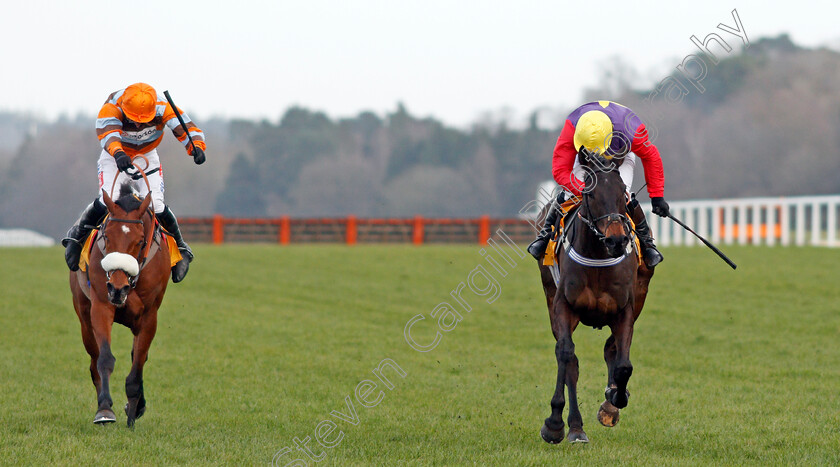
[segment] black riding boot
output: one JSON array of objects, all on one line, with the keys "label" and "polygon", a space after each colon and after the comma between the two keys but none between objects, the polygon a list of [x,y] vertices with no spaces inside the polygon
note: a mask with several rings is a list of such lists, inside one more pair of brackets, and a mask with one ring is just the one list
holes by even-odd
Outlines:
[{"label": "black riding boot", "polygon": [[635,229],[641,245],[643,258],[647,267],[652,268],[663,261],[663,257],[654,244],[654,240],[642,209],[637,200],[634,197],[627,205],[627,211],[631,216],[635,225]]},{"label": "black riding boot", "polygon": [[84,241],[93,228],[97,227],[100,224],[107,213],[107,207],[97,198],[89,205],[85,209],[80,216],[75,225],[70,228],[65,237],[61,240],[61,244],[65,247],[65,259],[68,266],[71,271],[75,271],[79,269],[79,263]]},{"label": "black riding boot", "polygon": [[537,238],[528,246],[527,251],[539,261],[543,258],[552,232],[552,227],[556,221],[561,206],[564,201],[564,192],[557,196],[556,205],[553,205],[546,216],[544,225],[537,235]]},{"label": "black riding boot", "polygon": [[175,216],[167,205],[161,213],[156,213],[156,216],[161,225],[173,238],[176,242],[177,246],[183,257],[184,258],[172,267],[172,282],[177,283],[183,280],[187,273],[189,268],[189,263],[193,260],[194,256],[189,246],[184,240],[182,236]]}]

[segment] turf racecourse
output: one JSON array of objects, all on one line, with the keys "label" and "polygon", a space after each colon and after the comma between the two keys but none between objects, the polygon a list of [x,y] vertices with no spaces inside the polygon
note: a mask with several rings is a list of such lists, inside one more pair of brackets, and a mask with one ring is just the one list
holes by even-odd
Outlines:
[{"label": "turf racecourse", "polygon": [[[634,337],[630,404],[616,428],[602,428],[594,418],[606,380],[601,348],[608,333],[581,327],[574,335],[580,363],[579,397],[590,445],[546,445],[537,433],[548,412],[556,372],[552,337],[533,259],[521,259],[500,282],[494,303],[465,289],[461,296],[473,309],[427,353],[409,348],[403,335],[406,322],[420,313],[427,318],[413,326],[415,340],[429,343],[434,336],[433,308],[452,299],[449,294],[479,264],[494,272],[475,246],[198,246],[191,274],[183,284],[170,285],[144,376],[148,409],[133,431],[125,427],[123,382],[129,367],[130,332],[116,327],[113,349],[117,359],[112,384],[118,423],[106,427],[94,426],[95,398],[59,248],[0,250],[0,464],[267,465],[281,449],[307,437],[314,455],[325,455],[320,465],[586,465],[615,463],[633,465],[837,465],[840,461],[840,250],[725,247],[740,268],[734,272],[704,248],[667,249]],[[370,371],[389,357],[407,373],[404,378],[388,372],[393,389],[380,385],[367,400],[384,391],[376,407],[364,408],[353,394],[359,381],[377,379]],[[328,437],[336,446],[326,449],[315,442],[315,428],[323,420],[332,420],[338,428]],[[349,417],[346,395],[355,409],[355,425],[330,414],[334,410]],[[303,454],[296,450],[278,460],[288,463]]]}]

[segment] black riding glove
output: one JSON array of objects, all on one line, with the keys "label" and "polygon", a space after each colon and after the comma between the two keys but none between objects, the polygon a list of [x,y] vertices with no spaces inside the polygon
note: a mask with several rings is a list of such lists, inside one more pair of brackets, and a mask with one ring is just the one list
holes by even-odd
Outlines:
[{"label": "black riding glove", "polygon": [[662,217],[667,217],[670,215],[668,203],[664,199],[663,197],[651,197],[652,208],[652,212]]},{"label": "black riding glove", "polygon": [[200,165],[204,163],[206,159],[206,158],[205,154],[203,150],[196,146],[195,146],[192,152],[192,154],[195,164]]},{"label": "black riding glove", "polygon": [[122,150],[117,150],[114,155],[115,160],[118,170],[122,172],[127,172],[127,170],[133,167],[133,164],[130,157]]}]

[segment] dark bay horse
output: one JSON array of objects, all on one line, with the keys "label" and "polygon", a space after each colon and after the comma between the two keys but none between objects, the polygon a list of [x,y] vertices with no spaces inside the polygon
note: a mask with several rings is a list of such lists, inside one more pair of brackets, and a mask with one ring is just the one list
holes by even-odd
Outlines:
[{"label": "dark bay horse", "polygon": [[[618,421],[619,409],[626,407],[628,400],[627,384],[632,372],[629,356],[634,324],[642,310],[653,271],[637,260],[632,228],[626,213],[625,186],[617,170],[622,160],[610,161],[600,156],[583,153],[580,157],[586,175],[580,208],[564,222],[570,238],[559,248],[555,273],[560,279],[557,286],[551,270],[540,262],[541,277],[547,301],[552,331],[556,341],[555,352],[558,368],[555,392],[551,400],[551,412],[540,432],[545,442],[558,443],[564,439],[564,426],[562,414],[565,405],[564,386],[568,388],[569,412],[569,442],[588,442],[577,400],[576,387],[579,371],[572,335],[579,323],[599,329],[607,325],[612,332],[603,349],[608,371],[608,380],[604,402],[598,412],[598,419],[604,426],[613,427]],[[550,207],[550,203],[540,215],[544,218]]]},{"label": "dark bay horse", "polygon": [[118,323],[128,327],[134,335],[131,370],[126,379],[125,388],[128,401],[125,407],[128,427],[132,427],[145,411],[146,402],[144,397],[142,373],[157,326],[157,316],[170,276],[170,254],[150,208],[151,194],[147,195],[142,201],[133,194],[127,186],[123,186],[115,203],[103,189],[103,197],[109,213],[99,231],[90,255],[87,271],[78,270],[69,274],[74,307],[80,321],[83,343],[91,358],[90,374],[97,393],[98,407],[93,423],[102,424],[115,422],[109,383],[115,360],[110,348],[112,324]]}]

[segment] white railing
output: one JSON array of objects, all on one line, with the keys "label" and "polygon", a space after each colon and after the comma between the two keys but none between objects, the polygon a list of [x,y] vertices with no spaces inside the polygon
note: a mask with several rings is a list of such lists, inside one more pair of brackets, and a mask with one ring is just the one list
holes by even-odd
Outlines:
[{"label": "white railing", "polygon": [[[840,205],[840,195],[750,198],[717,200],[675,201],[669,203],[671,213],[714,244],[737,244],[797,246],[810,245],[817,246],[840,247],[840,241],[837,237],[838,227],[838,209]],[[642,203],[647,218],[658,244],[662,246],[681,245],[692,246],[700,243],[695,237],[671,221],[651,214],[650,203]]]},{"label": "white railing", "polygon": [[54,239],[33,231],[24,229],[0,229],[0,247],[13,246],[19,246],[23,247],[28,246],[51,246],[56,243]]}]

